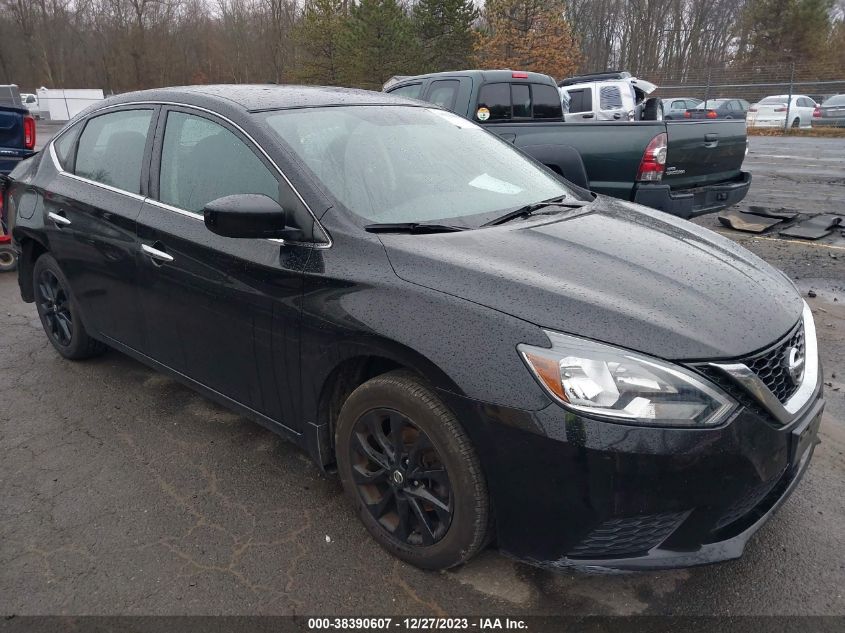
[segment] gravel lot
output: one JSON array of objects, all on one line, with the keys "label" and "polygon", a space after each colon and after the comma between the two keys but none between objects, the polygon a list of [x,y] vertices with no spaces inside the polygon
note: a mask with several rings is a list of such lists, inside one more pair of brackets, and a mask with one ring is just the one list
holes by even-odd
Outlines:
[{"label": "gravel lot", "polygon": [[[87,363],[61,361],[44,337],[33,305],[20,302],[14,274],[0,275],[0,530],[0,612],[7,614],[529,614],[845,614],[845,257],[845,239],[829,237],[820,244],[751,237],[720,229],[786,272],[806,291],[812,290],[829,400],[813,465],[793,496],[751,542],[742,560],[709,567],[646,574],[594,575],[543,572],[489,551],[458,571],[425,573],[394,560],[374,544],[347,507],[338,482],[321,477],[302,453],[276,436],[114,351]],[[756,178],[747,202],[817,212],[845,212],[845,140],[753,138],[748,163]],[[714,228],[714,217],[697,220]]]}]

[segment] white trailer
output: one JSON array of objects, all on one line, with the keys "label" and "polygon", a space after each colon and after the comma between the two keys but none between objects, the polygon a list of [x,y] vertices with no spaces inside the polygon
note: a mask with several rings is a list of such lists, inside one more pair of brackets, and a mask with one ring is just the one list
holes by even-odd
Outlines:
[{"label": "white trailer", "polygon": [[67,121],[81,111],[93,104],[104,99],[104,95],[102,89],[50,89],[42,87],[36,90],[42,118],[57,121]]}]

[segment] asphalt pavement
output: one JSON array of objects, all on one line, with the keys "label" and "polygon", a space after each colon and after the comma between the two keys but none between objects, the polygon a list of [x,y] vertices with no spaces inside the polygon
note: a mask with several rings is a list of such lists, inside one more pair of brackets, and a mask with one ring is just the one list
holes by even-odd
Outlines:
[{"label": "asphalt pavement", "polygon": [[[828,403],[813,464],[790,500],[753,538],[741,560],[706,567],[651,573],[603,575],[541,571],[488,550],[461,569],[438,573],[421,571],[394,560],[373,542],[347,506],[338,481],[322,476],[299,450],[273,434],[115,351],[78,364],[62,360],[46,341],[33,305],[21,303],[14,274],[0,276],[0,614],[491,614],[654,614],[709,615],[845,614],[845,290],[845,247],[829,240],[817,245],[730,233],[732,237],[795,278],[814,310],[826,374]],[[816,153],[845,156],[845,139],[806,147],[792,139],[754,139],[748,161],[756,179],[749,201],[843,212],[845,169],[840,165],[823,188],[819,180],[837,169],[820,162],[796,182],[791,156]],[[782,197],[773,197],[770,185],[788,181]],[[698,221],[714,227],[712,216]]]}]

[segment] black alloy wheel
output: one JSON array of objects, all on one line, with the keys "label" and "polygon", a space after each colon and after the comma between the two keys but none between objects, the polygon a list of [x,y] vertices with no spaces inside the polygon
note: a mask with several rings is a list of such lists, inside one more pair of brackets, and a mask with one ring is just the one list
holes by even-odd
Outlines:
[{"label": "black alloy wheel", "polygon": [[334,436],[338,473],[346,494],[361,521],[377,543],[398,558],[423,569],[446,569],[466,562],[486,545],[494,532],[490,500],[486,482],[476,450],[465,430],[434,388],[420,376],[408,370],[398,369],[374,377],[356,388],[345,400],[338,415]]},{"label": "black alloy wheel", "polygon": [[449,529],[454,509],[453,496],[448,473],[440,456],[427,435],[402,414],[394,410],[379,408],[367,412],[355,424],[350,450],[353,477],[359,494],[367,510],[395,539],[412,546],[429,546],[441,540]]},{"label": "black alloy wheel", "polygon": [[100,354],[108,348],[103,343],[90,337],[83,324],[78,307],[67,280],[52,255],[46,252],[36,260],[32,273],[34,299],[39,316],[48,339],[53,346],[65,359],[78,360],[92,357]]},{"label": "black alloy wheel", "polygon": [[73,318],[70,309],[70,300],[66,291],[53,270],[46,269],[41,271],[37,283],[39,307],[45,329],[51,341],[62,347],[69,347],[72,341],[74,329]]}]

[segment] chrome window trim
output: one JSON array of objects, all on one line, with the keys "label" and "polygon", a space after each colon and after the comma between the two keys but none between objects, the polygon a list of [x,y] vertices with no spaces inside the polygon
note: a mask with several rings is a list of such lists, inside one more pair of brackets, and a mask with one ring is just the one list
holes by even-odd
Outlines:
[{"label": "chrome window trim", "polygon": [[139,194],[127,191],[65,171],[60,164],[52,140],[49,147],[51,157],[55,167],[60,175],[116,193],[130,197],[137,200],[143,201],[147,199]]},{"label": "chrome window trim", "polygon": [[820,376],[817,337],[812,312],[807,303],[803,302],[802,318],[805,342],[805,368],[801,383],[796,391],[783,405],[759,377],[743,363],[724,363],[712,362],[708,364],[726,374],[741,385],[772,413],[781,424],[785,425],[794,420],[796,414],[806,406],[817,390]]},{"label": "chrome window trim", "polygon": [[[224,121],[236,129],[263,155],[294,193],[309,213],[314,221],[315,225],[328,242],[307,242],[287,241],[280,239],[269,239],[269,241],[280,244],[310,246],[321,249],[329,249],[333,244],[333,240],[302,196],[285,174],[259,143],[239,125],[225,116],[212,110],[194,105],[176,102],[162,101],[141,101],[106,105],[87,113],[84,118],[87,119],[101,111],[128,106],[154,106],[159,105],[181,107],[207,113]],[[175,207],[151,198],[142,196],[87,179],[65,171],[59,162],[53,144],[68,130],[74,125],[70,125],[50,141],[50,151],[52,159],[57,170],[62,175],[118,193],[130,196],[183,215],[204,221],[204,217],[200,214]]]}]

